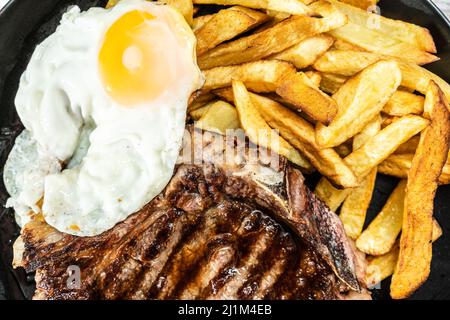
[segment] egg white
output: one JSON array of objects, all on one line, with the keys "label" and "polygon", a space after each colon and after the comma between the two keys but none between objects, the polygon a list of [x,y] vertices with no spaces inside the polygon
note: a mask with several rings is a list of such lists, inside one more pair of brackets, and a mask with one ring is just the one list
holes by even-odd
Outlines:
[{"label": "egg white", "polygon": [[[141,0],[124,0],[111,9],[94,8],[82,13],[78,7],[72,7],[65,13],[57,30],[37,47],[21,80],[16,99],[16,108],[25,127],[29,141],[35,141],[36,151],[32,153],[67,165],[64,170],[50,170],[33,179],[42,188],[34,192],[33,200],[22,202],[17,192],[11,192],[11,203],[22,218],[29,216],[17,209],[22,206],[36,210],[36,202],[43,196],[42,212],[46,222],[63,232],[83,236],[96,235],[109,229],[132,213],[137,211],[162,191],[171,178],[183,137],[187,104],[190,94],[202,86],[202,77],[195,60],[195,37],[179,13],[167,7]],[[168,47],[164,40],[156,44],[169,54],[175,54],[174,70],[186,70],[156,98],[131,108],[122,106],[113,100],[106,91],[99,76],[98,53],[108,27],[122,15],[133,10],[146,10],[156,17],[167,15],[172,24],[171,30],[180,40],[178,47]],[[9,165],[26,174],[17,160],[10,156]],[[16,182],[8,184],[18,186],[23,184]],[[183,68],[177,68],[176,63],[181,63]]]}]

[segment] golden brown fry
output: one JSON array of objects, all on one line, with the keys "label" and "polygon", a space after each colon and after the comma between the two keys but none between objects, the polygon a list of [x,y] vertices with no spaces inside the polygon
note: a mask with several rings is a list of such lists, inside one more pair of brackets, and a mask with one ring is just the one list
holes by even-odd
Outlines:
[{"label": "golden brown fry", "polygon": [[397,90],[392,96],[385,105],[382,110],[382,112],[392,116],[403,116],[409,114],[414,114],[421,115],[424,111],[424,97],[402,90]]},{"label": "golden brown fry", "polygon": [[361,233],[366,219],[367,208],[368,209],[371,201],[377,174],[377,170],[375,167],[362,181],[360,185],[352,190],[343,203],[339,216],[344,226],[346,233],[350,238],[356,240]]},{"label": "golden brown fry", "polygon": [[382,118],[378,115],[376,115],[363,129],[362,131],[353,138],[353,145],[352,150],[355,151],[360,148],[380,132],[381,128],[381,124]]},{"label": "golden brown fry", "polygon": [[348,42],[341,39],[335,39],[334,43],[332,47],[332,48],[336,50],[351,51],[367,51],[362,48]]},{"label": "golden brown fry", "polygon": [[232,5],[238,5],[251,8],[258,9],[262,9],[278,11],[298,15],[302,15],[311,13],[311,9],[305,5],[305,1],[295,0],[194,0],[194,4],[212,4],[229,6]]},{"label": "golden brown fry", "polygon": [[262,59],[282,51],[300,42],[307,38],[330,30],[338,27],[346,23],[346,16],[341,13],[329,3],[324,1],[319,1],[312,4],[317,10],[323,13],[323,18],[310,17],[297,15],[287,19],[266,30],[220,45],[199,58],[198,63],[202,69],[208,69],[219,66],[224,66],[238,64]]},{"label": "golden brown fry", "polygon": [[206,15],[202,15],[194,18],[193,21],[192,28],[194,32],[199,29],[207,23],[214,15],[215,14],[210,14]]},{"label": "golden brown fry", "polygon": [[[330,73],[350,76],[356,74],[370,65],[387,57],[376,53],[339,50],[333,50],[327,52],[314,63],[314,68],[323,73]],[[397,62],[402,74],[402,87],[411,91],[415,91],[426,94],[430,79],[434,81],[439,85],[446,95],[447,99],[450,99],[450,85],[443,79],[431,72],[417,65],[398,59]]]},{"label": "golden brown fry", "polygon": [[[219,89],[212,91],[216,96],[221,98],[222,99],[231,103],[235,102],[234,101],[233,93],[231,88],[221,88],[223,89]],[[293,110],[297,110],[297,108],[286,101],[275,93],[265,93],[263,96],[269,99],[277,102],[284,106],[285,106]],[[313,119],[309,118],[308,118],[306,114],[303,113],[299,115],[306,120],[311,123],[314,123]]]},{"label": "golden brown fry", "polygon": [[287,19],[291,16],[289,13],[282,12],[271,10],[267,10],[266,13],[269,17],[269,20],[253,30],[253,33],[258,33],[274,26],[280,22]]},{"label": "golden brown fry", "polygon": [[200,56],[223,42],[234,38],[239,35],[264,22],[268,19],[268,16],[262,12],[239,6],[234,6],[229,8],[221,10],[215,14],[201,27],[195,31],[195,33],[197,40],[197,56]]},{"label": "golden brown fry", "polygon": [[188,24],[192,26],[193,22],[193,4],[192,0],[158,0],[162,3],[167,4],[171,6],[177,10],[178,12],[182,14]]},{"label": "golden brown fry", "polygon": [[403,218],[404,204],[406,184],[406,180],[402,180],[397,186],[392,193],[381,211],[359,237],[356,242],[356,245],[359,250],[367,254],[379,256],[387,253],[391,250],[395,243],[397,238],[401,231]]},{"label": "golden brown fry", "polygon": [[315,71],[306,71],[305,74],[318,89],[320,85],[320,83],[322,78],[320,73]]},{"label": "golden brown fry", "polygon": [[302,41],[296,45],[281,52],[269,57],[269,59],[274,59],[286,61],[292,63],[295,67],[299,69],[303,69],[311,65],[323,54],[330,48],[334,41],[333,37],[323,34],[308,38]]},{"label": "golden brown fry", "polygon": [[338,0],[340,1],[356,7],[360,8],[364,10],[367,10],[372,7],[376,5],[379,0]]},{"label": "golden brown fry", "polygon": [[335,0],[330,0],[335,6],[349,17],[349,21],[356,24],[376,31],[383,34],[409,44],[419,49],[427,52],[436,53],[436,47],[432,37],[428,29],[412,24],[403,21],[390,19],[379,15],[375,13],[371,13],[366,10],[368,8],[360,9],[355,7]]},{"label": "golden brown fry", "polygon": [[440,238],[442,236],[443,232],[442,228],[441,227],[437,221],[437,220],[433,218],[432,241],[434,242]]},{"label": "golden brown fry", "polygon": [[314,85],[314,83],[302,72],[295,73],[286,75],[280,83],[276,91],[276,93],[288,102],[304,112],[310,117],[315,120],[328,125],[333,119],[337,112],[337,106],[334,100],[327,95]]},{"label": "golden brown fry", "polygon": [[348,22],[347,24],[337,29],[331,30],[329,33],[335,38],[346,41],[352,44],[362,48],[368,51],[401,59],[420,65],[430,63],[439,60],[439,58],[432,54],[422,50],[410,44],[368,28],[364,27],[352,22]]},{"label": "golden brown fry", "polygon": [[[360,185],[352,190],[346,199],[345,199],[340,212],[340,218],[343,223],[346,233],[351,239],[356,239],[361,234],[364,224],[367,210],[370,204],[377,174],[377,170],[375,166],[370,172],[362,181]],[[356,150],[362,146],[371,138],[379,132],[381,128],[381,118],[378,114],[364,129],[361,133],[354,137],[353,142],[353,150]]]},{"label": "golden brown fry", "polygon": [[344,159],[347,164],[351,167],[356,176],[360,179],[368,174],[374,167],[378,165],[390,156],[398,147],[400,145],[408,140],[427,127],[430,121],[418,116],[404,116],[383,129],[376,135],[370,139],[361,147]]},{"label": "golden brown fry", "polygon": [[409,140],[403,144],[398,147],[398,148],[395,152],[395,154],[414,154],[416,150],[419,143],[420,137],[421,136],[416,136],[414,137],[413,137]]},{"label": "golden brown fry", "polygon": [[346,142],[334,148],[339,155],[343,158],[344,158],[349,155],[352,151],[352,147],[351,143]]},{"label": "golden brown fry", "polygon": [[402,72],[402,86],[403,86],[412,90],[417,91],[423,94],[427,94],[428,87],[430,80],[432,80],[437,83],[448,99],[450,99],[450,85],[444,80],[438,76],[431,72],[419,66],[407,62],[399,61],[399,66]]},{"label": "golden brown fry", "polygon": [[412,166],[408,173],[408,180],[405,199],[405,204],[399,257],[391,285],[391,298],[398,299],[406,298],[416,290],[427,278],[429,274],[432,253],[431,248],[433,204],[439,178],[447,159],[450,145],[450,107],[443,93],[435,82],[431,80],[425,100],[431,99],[436,102],[430,112],[431,124],[421,135],[419,144],[412,162]]},{"label": "golden brown fry", "polygon": [[[410,169],[412,165],[414,154],[410,153],[404,154],[393,154],[380,164],[378,168],[378,172],[383,174],[400,178],[407,178]],[[443,169],[438,181],[440,185],[446,185],[450,184],[450,163],[446,163]]]},{"label": "golden brown fry", "polygon": [[352,76],[373,64],[381,60],[383,56],[375,53],[346,50],[332,50],[327,52],[323,55],[314,63],[313,67],[320,72],[331,73],[346,76]]},{"label": "golden brown fry", "polygon": [[382,128],[384,128],[396,121],[401,117],[399,117],[391,116],[383,114],[382,115]]},{"label": "golden brown fry", "polygon": [[312,169],[311,164],[300,155],[299,152],[286,141],[274,130],[269,126],[259,112],[251,98],[249,93],[242,82],[238,81],[233,81],[232,84],[234,100],[238,114],[240,123],[242,127],[251,141],[256,144],[269,149],[285,157],[292,162],[308,170]]},{"label": "golden brown fry", "polygon": [[369,288],[373,287],[379,283],[393,274],[398,258],[399,251],[398,242],[391,251],[384,255],[375,257],[369,257],[367,260],[366,279],[366,283]]},{"label": "golden brown fry", "polygon": [[223,101],[218,101],[208,105],[206,111],[199,120],[195,122],[195,127],[225,135],[227,130],[232,129],[236,129],[240,128],[240,124],[236,109],[228,103]]},{"label": "golden brown fry", "polygon": [[383,107],[397,89],[401,81],[401,73],[395,61],[379,61],[364,70],[353,78],[347,81],[333,96],[338,106],[338,113],[328,127],[318,122],[316,129],[316,139],[318,144],[323,147],[334,147],[344,142],[358,133],[381,111]]},{"label": "golden brown fry", "polygon": [[277,87],[281,84],[281,79],[287,75],[296,73],[295,68],[289,63],[283,61],[269,60],[262,60],[234,66],[218,67],[204,71],[205,81],[202,91],[204,92],[226,87],[230,87],[232,80],[238,80],[244,82],[244,83],[248,89],[257,92],[266,92],[275,91]]},{"label": "golden brown fry", "polygon": [[212,101],[210,102],[209,102],[204,105],[189,112],[190,117],[194,120],[196,121],[198,120],[210,109],[211,105],[212,105],[218,101]]},{"label": "golden brown fry", "polygon": [[[315,190],[315,194],[323,201],[327,204],[332,211],[336,212],[337,210],[348,196],[349,196],[354,189],[339,189],[334,186],[323,176],[317,185]],[[381,120],[379,116],[376,116],[364,129],[363,131],[354,138],[355,142],[355,147],[359,147],[366,143],[370,139],[377,134],[380,130],[380,124]]]},{"label": "golden brown fry", "polygon": [[234,98],[233,91],[231,87],[227,88],[225,88],[214,90],[212,93],[218,97],[228,102],[232,103],[234,102]]},{"label": "golden brown fry", "polygon": [[108,1],[105,7],[108,8],[110,8],[117,4],[120,0],[108,0]]},{"label": "golden brown fry", "polygon": [[329,94],[333,94],[337,92],[342,85],[348,80],[348,77],[333,74],[329,73],[321,73],[321,78],[320,89],[325,92]]},{"label": "golden brown fry", "polygon": [[[406,116],[399,119],[383,129],[377,134],[371,138],[361,147],[350,154],[344,160],[350,167],[358,179],[363,179],[374,168],[391,155],[397,148],[400,145],[424,129],[429,124],[426,119],[416,116]],[[352,190],[348,189],[341,190],[334,187],[327,179],[322,178],[316,187],[315,194],[330,207],[333,211],[336,211]]]},{"label": "golden brown fry", "polygon": [[207,103],[212,101],[216,99],[215,95],[211,93],[204,93],[200,91],[197,91],[191,95],[188,106],[188,112],[190,112],[199,108],[203,106]]},{"label": "golden brown fry", "polygon": [[283,138],[284,138],[300,151],[313,165],[317,170],[329,178],[338,185],[349,187],[355,187],[355,178],[353,174],[343,162],[337,153],[332,149],[321,149],[316,145],[314,135],[314,129],[312,125],[293,112],[274,101],[264,97],[254,94],[250,94],[251,97],[261,114],[271,127],[278,130]]},{"label": "golden brown fry", "polygon": [[277,23],[290,17],[291,15],[290,13],[282,12],[283,11],[270,10],[266,10],[266,14],[270,17],[273,22]]},{"label": "golden brown fry", "polygon": [[[368,263],[366,273],[366,283],[369,288],[374,286],[393,274],[398,259],[399,249],[398,240],[392,250],[386,254],[381,256],[373,257],[368,258]],[[442,234],[442,230],[437,221],[433,219],[433,223],[432,240],[433,242],[440,238]]]},{"label": "golden brown fry", "polygon": [[341,205],[351,192],[352,190],[351,188],[341,189],[335,187],[329,180],[324,177],[322,177],[316,187],[314,191],[315,195],[320,199],[335,213]]}]

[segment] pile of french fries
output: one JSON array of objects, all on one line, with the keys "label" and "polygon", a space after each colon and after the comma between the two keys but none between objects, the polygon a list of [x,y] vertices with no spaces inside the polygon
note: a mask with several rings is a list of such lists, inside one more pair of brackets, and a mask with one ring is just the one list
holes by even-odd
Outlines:
[{"label": "pile of french fries", "polygon": [[[427,278],[430,271],[432,244],[443,233],[437,221],[433,219],[433,201],[438,185],[450,184],[450,164],[448,160],[450,137],[450,85],[445,81],[421,66],[438,60],[435,43],[428,30],[419,26],[373,14],[377,0],[177,0],[164,0],[181,12],[192,27],[197,37],[197,61],[205,76],[205,86],[192,96],[188,110],[197,127],[224,134],[227,129],[243,128],[253,143],[272,149],[308,173],[315,169],[323,176],[314,191],[333,211],[339,213],[349,238],[353,239],[358,249],[368,255],[367,286],[372,287],[392,274],[391,295],[395,300],[409,297]],[[401,179],[381,211],[365,230],[366,213],[371,201],[376,178],[379,173],[393,176]],[[211,4],[215,14],[201,14],[205,5],[211,13]],[[280,144],[272,145],[274,135],[280,135]]]}]

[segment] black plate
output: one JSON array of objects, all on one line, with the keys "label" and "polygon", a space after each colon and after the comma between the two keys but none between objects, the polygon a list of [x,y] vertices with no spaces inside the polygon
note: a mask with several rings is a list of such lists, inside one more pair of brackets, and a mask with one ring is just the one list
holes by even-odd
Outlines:
[{"label": "black plate", "polygon": [[[107,1],[97,0],[39,0],[12,0],[0,13],[0,174],[15,137],[21,129],[13,103],[20,76],[24,69],[35,46],[53,31],[58,23],[61,15],[69,5],[76,4],[84,9],[96,5],[103,5]],[[431,1],[421,0],[381,0],[380,5],[382,15],[407,21],[429,28],[438,46],[440,60],[426,67],[450,82],[450,22],[435,6]],[[450,299],[450,217],[450,185],[439,189],[435,203],[435,216],[444,230],[444,234],[433,246],[433,260],[431,274],[428,280],[411,298],[416,299]],[[12,252],[12,244],[19,233],[10,210],[6,209],[0,208],[0,299],[22,299],[31,297],[34,290],[33,278],[26,276],[23,270],[13,270],[11,266]],[[369,214],[369,221],[381,208],[398,180],[384,176],[379,176]],[[389,279],[382,283],[381,288],[373,291],[373,298],[378,299],[389,299]],[[0,205],[4,204],[7,197],[2,181],[0,187]]]}]

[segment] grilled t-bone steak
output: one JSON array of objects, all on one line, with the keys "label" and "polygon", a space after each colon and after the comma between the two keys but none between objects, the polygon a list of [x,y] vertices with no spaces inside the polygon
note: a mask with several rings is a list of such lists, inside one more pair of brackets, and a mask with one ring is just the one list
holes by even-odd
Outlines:
[{"label": "grilled t-bone steak", "polygon": [[[22,266],[29,272],[36,271],[36,286],[35,299],[342,299],[359,293],[358,298],[371,298],[361,283],[364,266],[346,237],[340,220],[305,186],[302,174],[282,161],[276,164],[253,163],[249,161],[250,148],[246,141],[243,155],[238,153],[222,161],[227,148],[234,150],[245,140],[240,135],[231,139],[208,133],[202,140],[192,139],[184,145],[203,151],[200,162],[195,151],[177,167],[174,176],[164,192],[141,210],[102,235],[91,237],[77,237],[58,232],[38,218],[25,226],[15,245],[15,266]],[[81,272],[79,288],[70,281],[68,270],[69,266],[77,266]],[[200,136],[198,130],[190,130]]]}]

